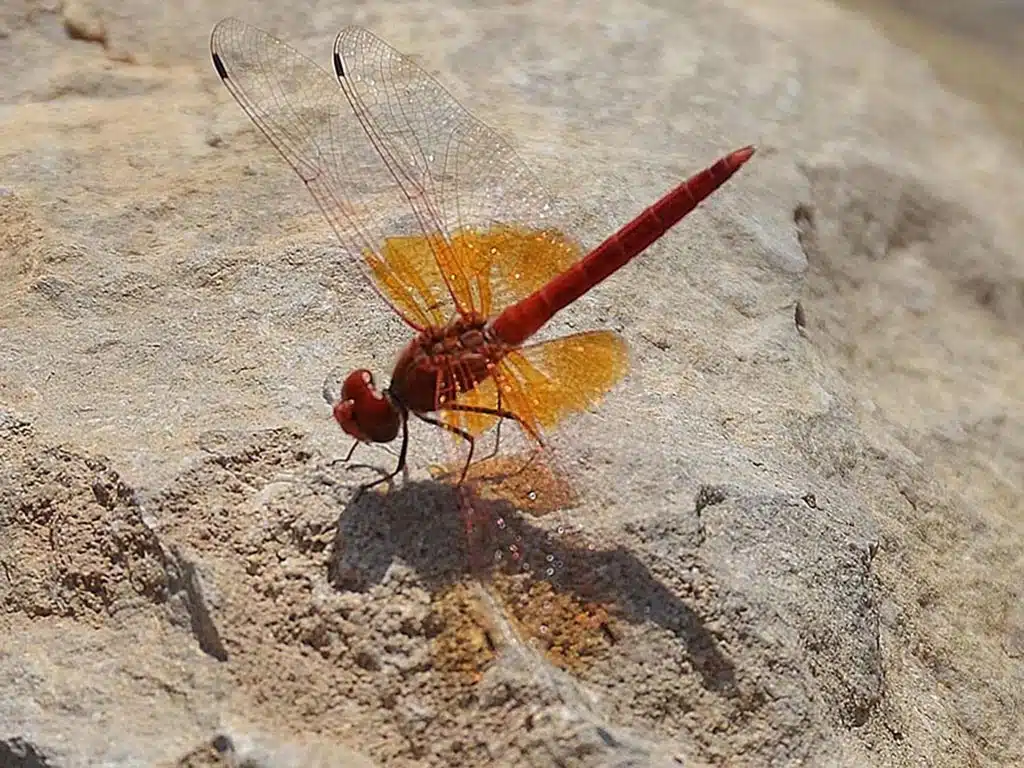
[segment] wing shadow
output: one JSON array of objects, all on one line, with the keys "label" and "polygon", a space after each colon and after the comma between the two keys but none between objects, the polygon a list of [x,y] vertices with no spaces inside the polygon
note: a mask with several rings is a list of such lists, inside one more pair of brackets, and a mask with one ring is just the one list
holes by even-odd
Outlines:
[{"label": "wing shadow", "polygon": [[600,551],[572,536],[555,534],[542,528],[508,502],[472,498],[479,538],[488,553],[502,553],[500,560],[490,560],[488,569],[470,568],[471,560],[458,492],[448,484],[428,481],[403,483],[386,494],[364,493],[349,504],[339,518],[329,565],[329,581],[338,590],[365,591],[382,582],[390,566],[398,559],[415,570],[431,589],[443,588],[464,580],[469,573],[487,579],[491,566],[511,574],[528,572],[532,579],[548,581],[556,591],[571,593],[582,600],[613,606],[614,616],[634,624],[651,621],[673,633],[685,646],[690,660],[708,688],[727,694],[737,692],[734,664],[722,651],[701,616],[654,576],[645,564],[622,546]]}]

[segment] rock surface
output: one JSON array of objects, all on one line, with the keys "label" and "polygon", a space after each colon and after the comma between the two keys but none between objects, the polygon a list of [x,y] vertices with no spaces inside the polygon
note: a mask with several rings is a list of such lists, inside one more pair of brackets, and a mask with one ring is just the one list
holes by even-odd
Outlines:
[{"label": "rock surface", "polygon": [[[0,158],[0,764],[13,766],[258,765],[1010,765],[1024,762],[1024,535],[1024,272],[1021,159],[978,108],[945,92],[922,63],[849,14],[817,2],[556,3],[293,3],[286,10],[69,1],[61,8],[25,2],[0,10],[3,114]],[[632,350],[631,374],[595,411],[572,418],[551,436],[562,475],[473,502],[494,568],[471,568],[459,497],[428,470],[447,455],[437,435],[415,427],[411,475],[386,494],[353,495],[368,475],[339,466],[347,447],[318,394],[326,372],[368,365],[384,376],[405,330],[375,297],[362,295],[313,200],[219,84],[205,47],[212,24],[230,12],[271,31],[328,66],[333,34],[344,24],[364,24],[416,57],[477,114],[506,132],[550,191],[571,203],[590,245],[676,182],[731,148],[755,142],[760,153],[724,188],[646,255],[555,318],[551,332],[602,326],[622,331]],[[360,460],[387,467],[394,457],[364,448]]]}]

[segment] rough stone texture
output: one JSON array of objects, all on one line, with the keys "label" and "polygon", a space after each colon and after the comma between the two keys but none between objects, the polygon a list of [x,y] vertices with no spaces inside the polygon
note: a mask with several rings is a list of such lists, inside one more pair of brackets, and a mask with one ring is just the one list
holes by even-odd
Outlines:
[{"label": "rough stone texture", "polygon": [[[16,766],[707,765],[1009,765],[1024,762],[1024,547],[1024,336],[1021,160],[977,108],[941,90],[924,64],[845,12],[811,2],[417,3],[292,4],[276,13],[231,4],[9,3],[0,11],[0,116],[0,764]],[[333,33],[346,23],[364,24],[422,60],[469,108],[508,134],[549,189],[572,205],[589,245],[682,177],[747,141],[761,150],[730,184],[649,253],[556,318],[550,330],[614,327],[631,343],[632,371],[596,411],[572,419],[551,435],[559,471],[472,501],[474,534],[465,535],[465,499],[429,472],[448,456],[437,435],[415,427],[411,476],[386,495],[352,493],[370,475],[338,464],[347,447],[318,395],[325,373],[366,364],[384,374],[405,330],[375,297],[362,294],[311,198],[221,87],[208,60],[207,34],[218,17],[231,12],[274,32],[327,65]],[[364,448],[358,461],[385,467],[394,457]]]}]

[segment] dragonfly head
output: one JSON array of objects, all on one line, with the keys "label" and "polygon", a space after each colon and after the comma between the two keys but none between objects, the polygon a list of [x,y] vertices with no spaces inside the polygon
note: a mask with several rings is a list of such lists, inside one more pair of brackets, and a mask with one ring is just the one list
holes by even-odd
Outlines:
[{"label": "dragonfly head", "polygon": [[402,417],[401,413],[387,393],[378,391],[375,386],[371,372],[365,369],[358,369],[351,372],[344,380],[339,398],[333,407],[333,416],[347,434],[361,441],[384,443],[392,441],[397,435],[401,425]]}]

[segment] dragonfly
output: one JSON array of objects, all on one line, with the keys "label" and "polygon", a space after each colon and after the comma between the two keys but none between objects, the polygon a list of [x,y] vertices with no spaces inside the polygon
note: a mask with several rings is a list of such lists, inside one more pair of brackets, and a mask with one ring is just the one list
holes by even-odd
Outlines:
[{"label": "dragonfly", "polygon": [[464,108],[432,75],[366,29],[348,26],[335,37],[333,75],[279,39],[238,19],[226,18],[211,31],[211,53],[216,73],[247,115],[302,179],[343,245],[352,278],[364,280],[410,329],[413,337],[399,353],[388,386],[379,389],[370,370],[359,367],[344,377],[337,395],[324,391],[338,425],[355,440],[345,462],[360,444],[390,443],[402,435],[396,468],[362,489],[390,481],[407,467],[410,415],[447,431],[469,445],[458,486],[466,480],[477,438],[497,424],[493,455],[497,452],[502,422],[514,421],[540,449],[546,432],[570,415],[594,407],[628,371],[626,340],[610,330],[592,330],[540,341],[530,341],[551,318],[639,255],[728,180],[755,152],[751,145],[731,152],[674,188],[587,254],[562,223],[557,205],[504,138]]}]

